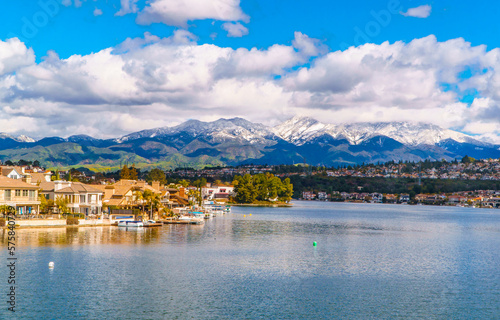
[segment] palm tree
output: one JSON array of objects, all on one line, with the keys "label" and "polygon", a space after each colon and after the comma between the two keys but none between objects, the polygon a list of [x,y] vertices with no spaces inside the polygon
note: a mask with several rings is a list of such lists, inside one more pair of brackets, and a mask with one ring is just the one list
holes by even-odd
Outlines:
[{"label": "palm tree", "polygon": [[143,199],[150,203],[150,211],[149,218],[152,219],[153,213],[153,208],[159,209],[161,204],[160,197],[160,195],[149,190],[145,190],[142,194]]}]

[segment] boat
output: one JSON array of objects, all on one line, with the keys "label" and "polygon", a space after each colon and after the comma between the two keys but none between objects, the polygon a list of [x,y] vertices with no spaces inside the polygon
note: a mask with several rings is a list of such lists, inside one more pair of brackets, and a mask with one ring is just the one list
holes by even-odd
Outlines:
[{"label": "boat", "polygon": [[180,222],[182,222],[192,224],[201,224],[204,222],[203,219],[204,218],[197,218],[193,215],[183,215],[178,218],[179,223]]},{"label": "boat", "polygon": [[141,221],[119,221],[118,224],[119,227],[143,227],[144,225],[145,224]]}]

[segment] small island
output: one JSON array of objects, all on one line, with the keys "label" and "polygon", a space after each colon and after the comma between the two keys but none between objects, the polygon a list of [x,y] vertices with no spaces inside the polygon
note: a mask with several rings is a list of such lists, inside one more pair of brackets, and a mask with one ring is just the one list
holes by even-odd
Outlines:
[{"label": "small island", "polygon": [[234,189],[234,196],[231,196],[230,203],[234,205],[263,206],[289,206],[293,195],[293,186],[291,183],[289,178],[285,178],[283,181],[278,177],[270,173],[260,173],[255,175],[247,174],[242,176],[236,175],[233,181]]}]

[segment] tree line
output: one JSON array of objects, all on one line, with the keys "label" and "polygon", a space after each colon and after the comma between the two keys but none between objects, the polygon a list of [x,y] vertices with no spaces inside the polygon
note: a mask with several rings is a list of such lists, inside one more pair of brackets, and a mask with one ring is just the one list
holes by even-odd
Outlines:
[{"label": "tree line", "polygon": [[269,202],[271,201],[288,202],[292,199],[293,193],[293,186],[290,181],[290,178],[286,178],[282,182],[280,178],[269,173],[261,173],[254,175],[246,174],[243,176],[235,176],[233,183],[235,192],[234,201],[238,203],[245,203],[247,204],[259,202]]}]

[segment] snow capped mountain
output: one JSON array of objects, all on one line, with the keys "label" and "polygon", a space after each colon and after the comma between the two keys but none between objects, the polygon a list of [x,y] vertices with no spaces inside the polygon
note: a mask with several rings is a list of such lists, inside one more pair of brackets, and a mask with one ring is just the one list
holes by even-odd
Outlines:
[{"label": "snow capped mountain", "polygon": [[17,136],[13,136],[6,133],[0,133],[0,139],[10,139],[14,140],[18,142],[26,142],[30,143],[35,142],[35,140],[27,136],[23,135]]},{"label": "snow capped mountain", "polygon": [[368,139],[378,136],[386,136],[408,146],[427,145],[435,145],[445,140],[449,139],[463,143],[471,143],[481,145],[486,144],[466,135],[449,129],[444,129],[432,124],[423,123],[395,122],[359,123],[333,125],[335,124],[324,124],[314,119],[306,117],[295,117],[277,126],[272,129],[275,134],[285,140],[297,145],[301,145],[317,137],[324,135],[328,135],[336,139],[345,139],[352,145],[358,145]]},{"label": "snow capped mountain", "polygon": [[272,130],[277,136],[287,141],[297,145],[301,145],[310,140],[323,134],[328,131],[327,125],[323,124],[316,120],[311,118],[295,116],[279,125],[275,126]]},{"label": "snow capped mountain", "polygon": [[269,128],[261,124],[251,122],[241,118],[235,118],[231,119],[221,119],[211,122],[204,122],[196,120],[190,120],[174,127],[164,127],[136,132],[114,140],[120,143],[131,140],[143,138],[166,137],[183,133],[187,133],[195,137],[199,136],[208,137],[214,142],[220,142],[228,140],[237,140],[246,141],[252,143],[265,143],[267,138],[273,135]]}]

